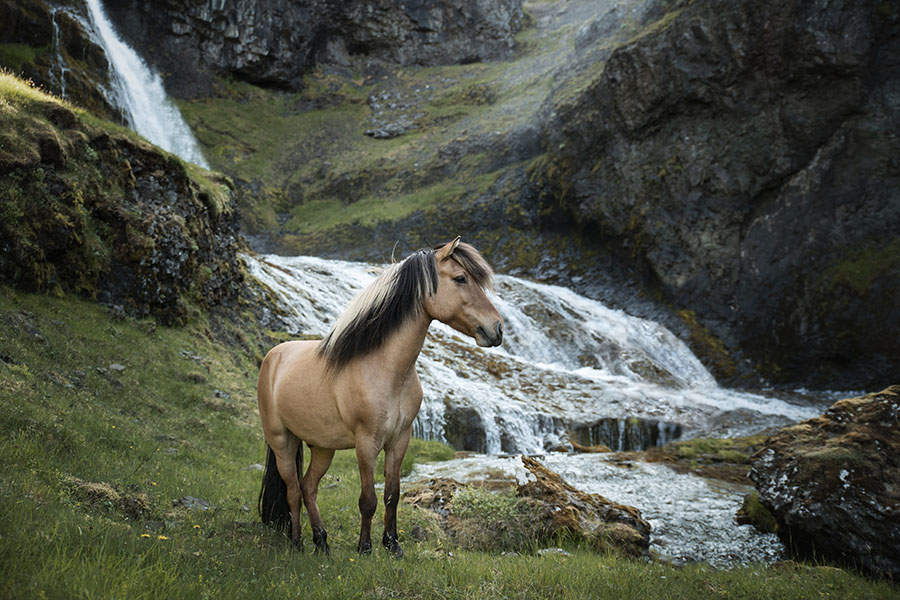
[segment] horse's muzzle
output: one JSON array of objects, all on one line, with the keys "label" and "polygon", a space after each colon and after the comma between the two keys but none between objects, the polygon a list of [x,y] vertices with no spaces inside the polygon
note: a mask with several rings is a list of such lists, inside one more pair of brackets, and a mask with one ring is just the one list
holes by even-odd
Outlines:
[{"label": "horse's muzzle", "polygon": [[495,347],[501,345],[503,336],[503,329],[502,322],[497,320],[492,328],[485,328],[484,326],[480,326],[477,328],[475,338],[478,345],[484,347]]}]

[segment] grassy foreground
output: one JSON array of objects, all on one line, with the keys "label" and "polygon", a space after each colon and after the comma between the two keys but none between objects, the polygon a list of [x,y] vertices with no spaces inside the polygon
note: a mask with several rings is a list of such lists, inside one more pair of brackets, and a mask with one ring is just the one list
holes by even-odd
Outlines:
[{"label": "grassy foreground", "polygon": [[[400,524],[406,557],[398,562],[377,549],[371,557],[356,556],[358,478],[352,452],[340,452],[322,484],[320,503],[333,551],[331,558],[291,550],[285,536],[258,525],[254,507],[261,473],[250,466],[263,461],[264,448],[255,413],[254,385],[259,351],[250,343],[239,349],[221,343],[204,322],[170,329],[148,320],[130,320],[83,300],[25,294],[0,286],[0,571],[0,598],[389,598],[896,598],[897,588],[834,568],[790,564],[778,567],[750,566],[720,572],[701,565],[684,568],[630,561],[570,546],[571,556],[503,555],[460,550],[435,532],[431,517],[408,505],[401,506]],[[440,444],[415,441],[408,461],[444,459],[453,453]],[[408,534],[416,524],[431,534],[419,543]],[[212,505],[207,509],[197,508],[199,498]]]}]

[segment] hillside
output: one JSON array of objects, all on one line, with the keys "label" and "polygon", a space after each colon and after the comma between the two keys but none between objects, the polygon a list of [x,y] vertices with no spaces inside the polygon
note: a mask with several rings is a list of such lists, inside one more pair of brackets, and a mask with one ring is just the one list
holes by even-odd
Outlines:
[{"label": "hillside", "polygon": [[[558,539],[568,553],[537,554],[534,542],[504,527],[514,553],[475,551],[442,534],[430,515],[406,503],[400,507],[401,538],[408,556],[400,562],[380,552],[361,558],[355,552],[359,481],[352,451],[340,451],[323,484],[319,502],[328,526],[333,553],[329,559],[294,551],[283,534],[260,526],[255,511],[264,446],[255,410],[255,380],[261,355],[285,334],[267,328],[265,293],[243,273],[229,219],[228,185],[152,147],[117,126],[90,116],[5,74],[0,77],[0,111],[18,128],[4,139],[3,211],[17,210],[14,229],[4,219],[4,267],[0,298],[0,563],[6,567],[0,594],[7,598],[143,597],[292,598],[297,595],[432,598],[579,598],[758,597],[891,598],[896,588],[831,567],[789,563],[718,570],[698,565],[678,568],[599,554],[571,539]],[[416,440],[404,465],[449,458],[454,452],[441,444]],[[186,260],[154,262],[141,253],[128,253],[135,238],[151,257],[156,246],[179,248]],[[227,293],[207,295],[202,283],[225,281]],[[157,295],[141,295],[146,280],[158,282]],[[29,258],[41,268],[25,269],[12,256]],[[480,495],[470,493],[471,510],[478,512]],[[200,277],[214,265],[220,278]],[[112,176],[130,166],[132,177]]]}]

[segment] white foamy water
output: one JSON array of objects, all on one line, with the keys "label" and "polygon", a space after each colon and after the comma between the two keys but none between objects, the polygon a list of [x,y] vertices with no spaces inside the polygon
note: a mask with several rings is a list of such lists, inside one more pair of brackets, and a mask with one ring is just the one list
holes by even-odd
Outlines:
[{"label": "white foamy water", "polygon": [[[615,502],[636,507],[651,526],[650,551],[674,563],[706,562],[720,568],[753,561],[772,562],[782,557],[783,547],[776,535],[759,533],[750,525],[737,525],[734,516],[751,487],[710,481],[690,474],[677,473],[663,465],[636,462],[623,466],[612,463],[607,455],[585,454],[580,455],[551,454],[538,458],[541,462],[571,485],[586,492],[599,494]],[[464,482],[504,477],[523,483],[528,474],[518,457],[475,456],[438,463],[416,465],[407,481],[440,477],[448,477]]]},{"label": "white foamy water", "polygon": [[[815,416],[821,412],[818,406],[719,387],[704,366],[675,335],[657,323],[631,316],[562,287],[545,285],[507,276],[497,276],[494,301],[505,322],[503,347],[486,350],[443,324],[433,324],[417,365],[426,397],[414,428],[416,436],[459,443],[465,435],[471,448],[488,453],[539,453],[568,446],[569,431],[597,423],[600,419],[646,419],[662,433],[677,424],[686,435],[739,435]],[[251,273],[268,288],[286,313],[280,326],[291,332],[324,335],[355,294],[376,277],[372,265],[307,257],[268,256],[246,257]]]},{"label": "white foamy water", "polygon": [[[207,163],[191,131],[183,119],[178,109],[167,96],[160,76],[149,68],[133,49],[120,39],[104,11],[100,0],[86,0],[88,11],[88,23],[82,22],[94,41],[104,49],[110,64],[110,79],[112,87],[108,92],[107,99],[125,114],[130,127],[154,144],[187,160],[208,169]],[[60,74],[64,91],[64,70]],[[74,12],[68,12],[71,16],[78,18]]]}]

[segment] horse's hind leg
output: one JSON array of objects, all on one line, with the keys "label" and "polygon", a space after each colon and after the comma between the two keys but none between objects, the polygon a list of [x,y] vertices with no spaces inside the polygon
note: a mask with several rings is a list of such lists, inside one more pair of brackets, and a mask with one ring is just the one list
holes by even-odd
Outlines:
[{"label": "horse's hind leg", "polygon": [[412,431],[410,427],[389,447],[385,448],[385,461],[384,465],[385,483],[384,500],[385,504],[383,546],[398,558],[403,556],[403,552],[399,544],[396,516],[400,493],[400,472],[403,459],[409,444]]},{"label": "horse's hind leg", "polygon": [[289,432],[286,433],[268,441],[276,457],[276,464],[279,474],[286,485],[286,497],[291,515],[291,540],[298,549],[302,549],[300,521],[300,510],[301,492],[298,473],[298,464],[302,466],[302,457],[297,454],[302,451],[302,444],[301,440]]},{"label": "horse's hind leg", "polygon": [[319,482],[330,466],[335,452],[334,450],[315,447],[310,447],[311,456],[309,465],[300,485],[311,526],[316,552],[331,553],[327,541],[327,535],[322,522],[317,505],[317,495]]}]

